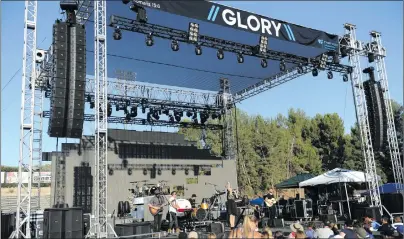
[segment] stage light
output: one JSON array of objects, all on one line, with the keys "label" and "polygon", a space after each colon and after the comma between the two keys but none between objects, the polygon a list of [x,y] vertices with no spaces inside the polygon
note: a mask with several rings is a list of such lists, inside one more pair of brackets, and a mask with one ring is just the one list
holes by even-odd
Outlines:
[{"label": "stage light", "polygon": [[160,118],[160,116],[159,116],[157,111],[154,111],[152,114],[153,118],[156,118],[154,119],[159,120]]},{"label": "stage light", "polygon": [[137,117],[137,107],[133,107],[135,106],[131,107],[131,109],[130,113],[131,117]]},{"label": "stage light", "polygon": [[143,175],[147,175],[147,169],[143,169]]},{"label": "stage light", "polygon": [[193,122],[194,124],[198,124],[198,119],[197,118],[193,118]]},{"label": "stage light", "polygon": [[174,40],[171,42],[171,49],[174,51],[178,51],[179,50],[179,46],[178,41]]},{"label": "stage light", "polygon": [[348,82],[349,79],[347,74],[344,74],[343,77],[343,82]]},{"label": "stage light", "polygon": [[333,79],[333,74],[330,70],[328,73],[327,71],[327,78],[329,79]]},{"label": "stage light", "polygon": [[174,116],[170,114],[169,117],[169,122],[174,123]]},{"label": "stage light", "polygon": [[169,115],[169,110],[168,109],[164,109],[162,112],[163,114],[168,115]]},{"label": "stage light", "polygon": [[142,106],[142,113],[145,114],[146,112],[146,107],[144,106]]},{"label": "stage light", "polygon": [[126,114],[125,117],[126,120],[129,121],[131,120],[131,115],[130,114]]},{"label": "stage light", "polygon": [[132,175],[132,169],[129,168],[127,171],[128,175]]},{"label": "stage light", "polygon": [[217,119],[218,115],[216,113],[212,113],[212,117],[213,121],[215,119]]},{"label": "stage light", "polygon": [[285,70],[286,72],[286,65],[284,61],[285,60],[281,60],[280,65],[280,71],[284,72]]},{"label": "stage light", "polygon": [[303,67],[300,63],[299,66],[298,65],[297,70],[298,74],[302,74],[303,72]]},{"label": "stage light", "polygon": [[237,53],[237,59],[238,63],[244,63],[244,59],[243,55],[239,53],[238,55]]},{"label": "stage light", "polygon": [[260,53],[266,53],[267,51],[268,41],[268,37],[266,36],[261,35],[260,37],[259,50]]},{"label": "stage light", "polygon": [[172,175],[175,175],[176,173],[176,169],[172,169]]},{"label": "stage light", "polygon": [[326,69],[328,57],[327,54],[321,54],[318,67],[320,70],[324,70]]},{"label": "stage light", "polygon": [[199,31],[199,24],[195,23],[189,23],[188,36],[188,40],[192,42],[196,42],[198,41]]},{"label": "stage light", "polygon": [[192,116],[192,112],[188,111],[187,110],[186,115],[187,117],[191,117]]},{"label": "stage light", "polygon": [[96,108],[95,107],[95,103],[94,102],[90,102],[90,109]]},{"label": "stage light", "polygon": [[118,28],[115,28],[113,35],[114,40],[121,40],[122,38],[122,34],[121,30],[117,27]]},{"label": "stage light", "polygon": [[339,56],[338,52],[334,52],[333,55],[333,63],[335,64],[339,64],[340,62]]},{"label": "stage light", "polygon": [[265,59],[261,59],[261,64],[262,68],[266,68],[268,65],[267,60]]},{"label": "stage light", "polygon": [[200,45],[197,45],[195,48],[195,54],[197,55],[201,55],[202,53],[202,49]]},{"label": "stage light", "polygon": [[112,105],[109,103],[108,102],[107,109],[107,117],[110,117],[112,114]]},{"label": "stage light", "polygon": [[374,62],[375,58],[375,57],[374,53],[369,52],[368,55],[368,62],[370,63]]},{"label": "stage light", "polygon": [[157,172],[158,175],[161,175],[162,174],[162,170],[160,169],[158,169]]},{"label": "stage light", "polygon": [[128,114],[128,110],[127,107],[123,106],[124,114]]},{"label": "stage light", "polygon": [[313,69],[312,74],[314,77],[318,76],[318,71],[315,67],[315,69]]},{"label": "stage light", "polygon": [[185,175],[188,175],[189,173],[189,169],[187,167],[185,170]]},{"label": "stage light", "polygon": [[112,176],[114,172],[113,169],[109,169],[109,175]]},{"label": "stage light", "polygon": [[154,42],[153,38],[152,33],[149,33],[146,37],[146,45],[150,47],[151,46],[153,46]]},{"label": "stage light", "polygon": [[220,60],[224,59],[224,53],[222,49],[219,49],[217,52],[217,58]]},{"label": "stage light", "polygon": [[86,98],[87,102],[91,103],[92,100],[90,95],[89,94]]},{"label": "stage light", "polygon": [[129,0],[122,0],[122,3],[126,5],[127,4],[131,1]]},{"label": "stage light", "polygon": [[175,116],[175,120],[178,122],[182,121],[181,120],[181,116],[177,114]]},{"label": "stage light", "polygon": [[149,113],[151,112],[147,113],[147,122],[149,122],[150,124],[151,120],[151,113]]}]

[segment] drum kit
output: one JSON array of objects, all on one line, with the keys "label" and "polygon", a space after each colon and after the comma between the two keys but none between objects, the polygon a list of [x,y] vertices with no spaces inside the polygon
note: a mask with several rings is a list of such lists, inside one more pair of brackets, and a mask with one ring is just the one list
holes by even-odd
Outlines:
[{"label": "drum kit", "polygon": [[148,183],[148,180],[144,180],[140,181],[136,181],[130,182],[133,186],[127,190],[131,193],[131,198],[138,198],[143,197],[154,196],[154,191],[157,187],[164,195],[166,195],[170,194],[170,187],[166,185],[168,181],[161,181],[156,185],[157,184]]}]

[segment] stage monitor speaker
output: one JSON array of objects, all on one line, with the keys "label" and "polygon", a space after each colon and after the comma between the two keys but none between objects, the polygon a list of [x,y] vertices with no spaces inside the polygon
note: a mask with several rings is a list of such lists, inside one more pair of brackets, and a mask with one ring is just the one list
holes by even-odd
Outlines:
[{"label": "stage monitor speaker", "polygon": [[[149,222],[137,222],[139,223],[123,224],[119,224],[115,225],[115,232],[116,232],[118,236],[125,236],[125,238],[130,238],[132,237],[127,237],[127,236],[143,234],[150,234],[151,232],[151,223]],[[136,238],[150,238],[150,236],[145,236],[141,237],[137,236],[132,238]]]},{"label": "stage monitor speaker", "polygon": [[367,216],[371,216],[372,218],[378,220],[376,221],[380,221],[382,216],[380,211],[378,207],[367,207],[365,210],[365,212]]},{"label": "stage monitor speaker", "polygon": [[15,214],[13,213],[1,213],[1,238],[9,238],[12,233],[15,229]]},{"label": "stage monitor speaker", "polygon": [[43,219],[43,238],[45,239],[60,238],[64,238],[65,232],[64,218],[64,214],[67,209],[57,208],[49,208],[44,210]]},{"label": "stage monitor speaker", "polygon": [[387,120],[386,111],[382,87],[380,82],[369,80],[363,83],[364,88],[367,107],[369,125],[371,133],[372,141],[373,148],[377,151],[382,151],[385,145],[387,138]]},{"label": "stage monitor speaker", "polygon": [[218,237],[218,235],[222,235],[225,231],[224,228],[224,224],[220,222],[213,222],[208,225],[207,232],[211,232],[216,234]]},{"label": "stage monitor speaker", "polygon": [[65,231],[68,232],[80,232],[82,235],[83,227],[83,210],[80,208],[68,208],[66,212],[65,210]]}]

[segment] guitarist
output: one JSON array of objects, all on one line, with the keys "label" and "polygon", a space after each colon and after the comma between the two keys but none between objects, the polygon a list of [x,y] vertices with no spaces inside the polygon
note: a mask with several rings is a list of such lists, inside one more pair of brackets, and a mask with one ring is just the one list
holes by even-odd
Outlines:
[{"label": "guitarist", "polygon": [[154,232],[159,232],[161,231],[161,227],[163,210],[163,205],[165,204],[165,200],[164,196],[161,195],[160,192],[159,188],[155,188],[154,186],[154,196],[150,201],[148,206],[150,211],[150,209],[158,210],[157,211],[157,212],[154,216]]},{"label": "guitarist", "polygon": [[[174,190],[171,194],[171,196],[169,199],[169,210],[170,218],[169,229],[169,233],[175,233],[175,232],[179,233],[179,228],[177,214],[177,210],[179,207],[176,200],[176,196],[177,196],[175,191]],[[175,226],[175,229],[172,227]]]},{"label": "guitarist", "polygon": [[264,195],[264,201],[266,205],[266,211],[265,216],[269,218],[269,222],[271,227],[272,227],[276,226],[273,224],[275,224],[274,220],[276,216],[276,209],[274,203],[276,199],[275,198],[274,193],[272,188],[270,188],[268,194]]}]

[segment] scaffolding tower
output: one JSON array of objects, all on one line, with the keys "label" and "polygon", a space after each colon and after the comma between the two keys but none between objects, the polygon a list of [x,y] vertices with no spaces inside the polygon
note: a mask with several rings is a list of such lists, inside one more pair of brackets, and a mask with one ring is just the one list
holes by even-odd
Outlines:
[{"label": "scaffolding tower", "polygon": [[394,114],[391,102],[391,99],[388,85],[388,81],[385,63],[386,51],[382,45],[381,38],[381,34],[373,30],[370,34],[371,38],[369,46],[369,50],[374,56],[376,68],[378,79],[381,84],[382,89],[383,93],[387,120],[387,138],[390,154],[392,164],[392,168],[395,182],[401,185],[404,183],[403,172],[403,168],[400,155],[400,151],[398,142],[394,120]]},{"label": "scaffolding tower", "polygon": [[379,185],[371,137],[371,134],[368,117],[367,107],[362,77],[362,71],[360,61],[361,56],[367,56],[367,52],[362,43],[356,39],[356,26],[348,23],[344,24],[345,32],[344,36],[341,40],[341,51],[345,51],[344,53],[348,55],[349,59],[349,63],[352,67],[351,82],[355,107],[357,121],[360,132],[362,148],[366,169],[367,181],[370,192],[370,196],[371,206],[378,207],[381,212],[381,201],[379,189]]}]

